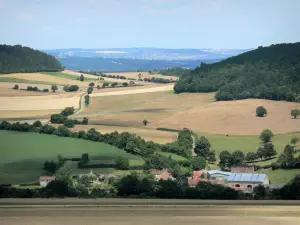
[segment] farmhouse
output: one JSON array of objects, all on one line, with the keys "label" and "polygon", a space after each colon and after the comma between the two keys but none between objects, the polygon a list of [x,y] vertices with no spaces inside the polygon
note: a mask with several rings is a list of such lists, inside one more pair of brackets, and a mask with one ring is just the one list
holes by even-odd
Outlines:
[{"label": "farmhouse", "polygon": [[39,180],[40,186],[44,187],[48,186],[46,185],[52,181],[56,180],[56,177],[54,176],[41,176]]},{"label": "farmhouse", "polygon": [[175,178],[166,170],[151,170],[150,174],[151,173],[153,176],[154,174],[154,178],[158,181],[159,180],[167,180],[169,179],[174,180]]},{"label": "farmhouse", "polygon": [[228,177],[227,182],[227,186],[232,188],[246,192],[252,192],[253,188],[260,185],[268,185],[270,184],[268,176],[265,174],[244,173],[233,173]]},{"label": "farmhouse", "polygon": [[210,180],[208,176],[208,172],[205,170],[202,170],[198,171],[193,171],[193,176],[188,178],[188,184],[190,187],[194,187],[200,182],[204,182],[217,183],[217,181],[215,180]]}]

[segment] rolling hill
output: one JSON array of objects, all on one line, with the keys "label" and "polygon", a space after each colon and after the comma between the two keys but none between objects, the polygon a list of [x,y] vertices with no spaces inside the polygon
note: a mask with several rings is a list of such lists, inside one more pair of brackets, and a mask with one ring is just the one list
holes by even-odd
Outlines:
[{"label": "rolling hill", "polygon": [[176,84],[174,88],[176,93],[189,92],[217,92],[215,96],[216,100],[235,100],[251,98],[257,98],[275,100],[300,101],[300,43],[293,43],[289,44],[279,44],[266,47],[258,47],[257,49],[235,56],[214,64],[207,64],[203,63],[194,70],[182,77]]},{"label": "rolling hill", "polygon": [[8,45],[0,45],[0,74],[26,72],[54,72],[63,70],[63,69],[59,61],[57,61],[54,57],[43,52],[19,45],[12,46]]}]

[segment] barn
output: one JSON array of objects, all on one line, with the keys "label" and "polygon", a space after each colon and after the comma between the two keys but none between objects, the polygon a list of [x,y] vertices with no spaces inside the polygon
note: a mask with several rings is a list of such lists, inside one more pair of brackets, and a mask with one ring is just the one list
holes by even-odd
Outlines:
[{"label": "barn", "polygon": [[232,173],[227,179],[227,183],[228,187],[235,188],[233,189],[240,190],[246,192],[252,192],[254,187],[261,185],[266,186],[264,185],[269,185],[270,183],[268,176],[265,174],[245,173]]}]

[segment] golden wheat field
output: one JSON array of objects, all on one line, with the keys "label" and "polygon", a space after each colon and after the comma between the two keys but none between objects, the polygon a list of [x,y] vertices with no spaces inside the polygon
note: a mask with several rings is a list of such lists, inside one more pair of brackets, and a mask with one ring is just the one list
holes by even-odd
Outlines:
[{"label": "golden wheat field", "polygon": [[[279,101],[273,101],[257,99],[250,99],[237,101],[223,102],[214,102],[214,93],[205,94],[201,93],[176,95],[170,91],[161,92],[147,93],[125,94],[113,96],[108,93],[101,93],[92,95],[91,104],[82,114],[88,116],[93,124],[107,124],[117,126],[129,126],[138,127],[143,126],[142,121],[146,118],[149,122],[149,127],[154,128],[161,127],[177,129],[181,129],[187,127],[198,132],[218,134],[247,135],[257,135],[264,129],[270,129],[277,134],[295,132],[299,131],[300,123],[300,119],[291,119],[290,112],[292,108],[300,108],[300,103],[295,103]],[[268,116],[262,118],[256,117],[256,107],[263,105],[268,111]]]}]

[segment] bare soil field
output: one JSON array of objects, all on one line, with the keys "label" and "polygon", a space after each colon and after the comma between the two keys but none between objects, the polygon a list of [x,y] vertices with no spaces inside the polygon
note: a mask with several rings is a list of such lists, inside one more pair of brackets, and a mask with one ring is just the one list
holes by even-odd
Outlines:
[{"label": "bare soil field", "polygon": [[[290,113],[291,109],[300,108],[300,104],[281,101],[273,101],[257,99],[252,99],[236,101],[220,102],[214,102],[214,93],[202,94],[174,94],[170,91],[158,92],[152,93],[152,91],[159,90],[164,90],[163,86],[158,88],[149,88],[125,91],[92,94],[91,105],[82,114],[88,116],[94,124],[108,124],[118,126],[131,126],[138,127],[142,126],[142,120],[147,119],[151,128],[163,127],[177,129],[181,129],[187,127],[197,132],[216,134],[245,135],[257,135],[264,129],[270,129],[276,134],[281,134],[295,132],[299,131],[300,123],[300,119],[295,119],[291,118]],[[256,116],[256,108],[261,105],[267,108],[268,112],[268,116],[261,118]],[[103,96],[111,96],[108,98]]]},{"label": "bare soil field", "polygon": [[147,141],[154,141],[154,142],[163,144],[172,142],[177,140],[177,138],[178,134],[174,132],[169,132],[150,129],[144,128],[125,127],[115,126],[111,126],[91,125],[86,126],[84,125],[76,125],[75,127],[70,130],[74,131],[78,131],[83,130],[87,131],[91,128],[94,128],[101,133],[110,133],[116,131],[121,132],[128,132],[134,134],[141,137]]},{"label": "bare soil field", "polygon": [[[77,85],[81,87],[88,87],[88,84],[91,83],[87,81],[81,82],[82,81],[73,80],[65,78],[52,76],[44,74],[38,73],[14,73],[16,74],[11,74],[1,75],[1,77],[14,78],[26,80],[34,82],[34,81],[47,82],[59,85]],[[101,83],[100,80],[99,83]],[[27,83],[26,87],[28,85]]]},{"label": "bare soil field", "polygon": [[63,207],[58,206],[54,207],[43,207],[5,208],[0,208],[0,225],[17,225],[21,224],[40,225],[60,224],[67,225],[97,224],[110,225],[116,224],[131,225],[158,225],[162,224],[171,225],[193,224],[216,225],[230,225],[234,224],[253,225],[292,225],[300,223],[300,211],[299,207],[293,206],[224,206],[174,207],[159,207],[155,206],[145,207],[80,207]]},{"label": "bare soil field", "polygon": [[[79,107],[79,103],[80,95],[83,93],[77,92],[75,93],[70,93],[53,95],[41,96],[33,96],[11,97],[0,97],[0,111],[26,111],[31,110],[29,111],[51,110],[62,109],[66,107],[73,107],[77,108]],[[9,116],[11,115],[6,115]]]}]

